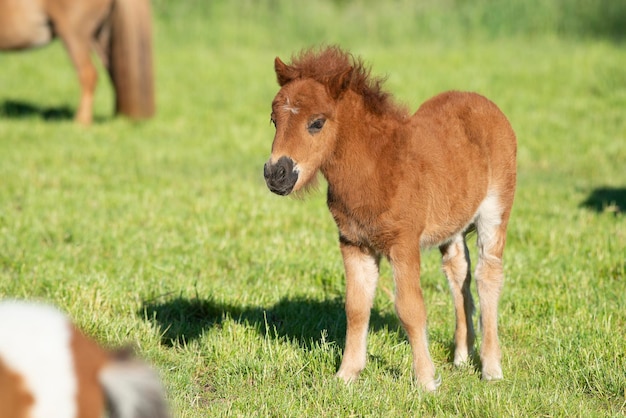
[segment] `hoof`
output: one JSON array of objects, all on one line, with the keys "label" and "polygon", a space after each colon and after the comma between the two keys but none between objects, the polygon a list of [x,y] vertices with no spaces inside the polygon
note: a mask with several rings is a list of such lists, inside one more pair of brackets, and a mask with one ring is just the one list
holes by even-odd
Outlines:
[{"label": "hoof", "polygon": [[336,373],[335,378],[342,380],[345,384],[349,384],[355,381],[358,377],[359,373],[351,373],[344,371],[340,370]]},{"label": "hoof", "polygon": [[420,382],[420,386],[427,392],[431,393],[435,393],[439,387],[440,387],[442,382],[441,375],[440,375],[435,379],[428,381],[430,382],[424,383]]},{"label": "hoof", "polygon": [[463,367],[468,365],[469,361],[469,356],[467,351],[456,351],[454,357],[454,359],[453,364],[457,367]]},{"label": "hoof", "polygon": [[488,367],[483,367],[482,374],[482,379],[485,381],[495,381],[502,380],[503,378],[503,374],[500,365],[496,365],[498,366],[487,368]]}]

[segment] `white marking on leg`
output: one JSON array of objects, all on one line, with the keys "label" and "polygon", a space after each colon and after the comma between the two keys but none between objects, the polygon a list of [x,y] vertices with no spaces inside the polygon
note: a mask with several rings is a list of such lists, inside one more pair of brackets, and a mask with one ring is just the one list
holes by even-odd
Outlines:
[{"label": "white marking on leg", "polygon": [[481,259],[489,260],[494,258],[488,251],[490,246],[493,241],[496,234],[497,228],[502,223],[502,210],[500,206],[499,197],[496,193],[489,191],[477,210],[475,220],[475,225],[478,232],[477,242],[480,252]]},{"label": "white marking on leg", "polygon": [[[352,256],[346,256],[348,249],[342,249],[346,274],[346,310],[348,325],[346,336],[346,345],[341,365],[336,375],[347,383],[356,379],[365,366],[367,355],[366,347],[369,324],[369,318],[379,274],[377,258],[371,254],[358,253],[352,248]],[[356,311],[356,323],[352,321],[355,309]],[[365,320],[362,315],[366,316]]]},{"label": "white marking on leg", "polygon": [[477,243],[479,251],[479,258],[476,269],[476,279],[481,309],[480,324],[483,335],[481,347],[482,375],[484,380],[502,380],[501,356],[497,333],[497,307],[502,284],[502,273],[501,254],[503,241],[504,237],[499,235],[499,227],[502,222],[502,211],[497,194],[489,193],[481,204],[477,213],[476,221],[477,235]]},{"label": "white marking on leg", "polygon": [[33,418],[75,417],[77,412],[76,400],[77,392],[77,385],[71,349],[71,328],[68,319],[59,311],[49,306],[17,301],[0,302],[0,356],[6,365],[21,375],[27,388],[34,398],[34,403],[31,410]]}]

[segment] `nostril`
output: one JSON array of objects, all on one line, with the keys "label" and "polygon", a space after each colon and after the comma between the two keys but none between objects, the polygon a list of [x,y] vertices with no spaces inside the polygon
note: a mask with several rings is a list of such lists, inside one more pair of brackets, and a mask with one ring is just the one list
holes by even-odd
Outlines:
[{"label": "nostril", "polygon": [[285,176],[286,172],[285,167],[281,166],[279,166],[276,173],[276,177],[279,179],[283,179]]},{"label": "nostril", "polygon": [[264,178],[267,179],[270,177],[271,171],[269,163],[265,163],[264,166]]},{"label": "nostril", "polygon": [[298,173],[294,169],[294,162],[288,157],[282,156],[273,164],[271,159],[264,164],[264,175],[267,186],[272,192],[283,196],[289,194],[293,189],[298,179]]}]

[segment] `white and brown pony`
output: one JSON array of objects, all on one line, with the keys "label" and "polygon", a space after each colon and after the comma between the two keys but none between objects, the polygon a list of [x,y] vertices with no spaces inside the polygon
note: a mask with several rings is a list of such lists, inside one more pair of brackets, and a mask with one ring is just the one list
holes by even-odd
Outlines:
[{"label": "white and brown pony", "polygon": [[475,272],[479,299],[482,340],[480,353],[483,380],[502,379],[501,356],[497,328],[498,302],[503,283],[502,258],[516,183],[516,137],[507,119],[494,103],[475,93],[447,92],[428,100],[412,116],[405,107],[397,105],[381,87],[383,79],[371,77],[369,69],[359,60],[336,47],[303,51],[287,65],[277,57],[274,64],[280,89],[273,101],[271,119],[276,128],[270,160],[264,166],[265,181],[272,192],[283,195],[302,190],[321,172],[328,182],[327,203],[339,229],[339,242],[346,272],[346,297],[347,331],[344,355],[337,376],[348,382],[356,378],[365,366],[368,326],[382,255],[391,262],[396,287],[395,306],[412,348],[414,372],[418,381],[426,390],[434,391],[440,383],[428,350],[425,306],[420,284],[420,248],[436,246],[441,250],[444,271],[453,295],[456,319],[454,364],[459,365],[468,361],[475,339],[472,315],[474,306],[470,289],[470,259],[464,236],[473,227],[477,231],[478,260]]},{"label": "white and brown pony", "polygon": [[62,40],[76,69],[81,87],[81,96],[75,120],[86,125],[92,122],[94,92],[97,81],[97,71],[90,57],[92,49],[98,53],[112,80],[116,98],[116,112],[137,119],[152,117],[155,111],[152,60],[152,42],[150,0],[0,0],[0,50],[20,50],[45,45],[57,36]]},{"label": "white and brown pony", "polygon": [[21,301],[0,301],[0,418],[102,418],[106,410],[110,418],[165,418],[169,416],[162,387],[156,374],[145,364],[132,358],[127,351],[112,352],[104,349],[83,334],[60,312],[51,306]]}]

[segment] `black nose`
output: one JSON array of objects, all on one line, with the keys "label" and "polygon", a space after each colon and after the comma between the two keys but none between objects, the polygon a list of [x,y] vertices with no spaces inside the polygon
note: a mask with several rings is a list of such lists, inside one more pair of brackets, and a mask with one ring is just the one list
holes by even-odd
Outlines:
[{"label": "black nose", "polygon": [[286,195],[290,193],[298,179],[298,175],[297,171],[294,171],[294,162],[290,158],[283,156],[274,164],[267,162],[264,167],[264,175],[268,188],[274,193],[281,195]]}]

